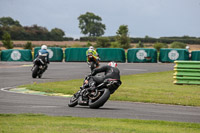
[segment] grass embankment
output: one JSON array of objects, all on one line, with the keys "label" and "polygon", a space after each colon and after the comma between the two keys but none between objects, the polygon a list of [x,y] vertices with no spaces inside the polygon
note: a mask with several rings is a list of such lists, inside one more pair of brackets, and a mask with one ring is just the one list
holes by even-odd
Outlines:
[{"label": "grass embankment", "polygon": [[199,133],[200,129],[200,124],[194,123],[171,122],[160,121],[144,120],[119,119],[99,118],[88,118],[66,117],[55,117],[42,115],[26,114],[17,115],[5,114],[1,114],[0,117],[0,132],[13,133],[36,133],[34,132],[42,133],[46,132],[51,133],[81,133],[85,132],[90,133],[114,133],[151,133]]},{"label": "grass embankment", "polygon": [[[185,105],[190,106],[200,106],[200,86],[196,85],[174,85],[173,82],[173,71],[170,71],[166,72],[160,72],[150,73],[140,74],[121,76],[122,84],[118,90],[111,96],[110,100],[130,101],[135,102],[159,103],[164,104]],[[79,88],[81,85],[83,81],[83,79],[78,79],[76,80],[65,81],[59,82],[41,83],[39,84],[35,83],[30,85],[26,85],[24,86],[28,89],[47,92],[52,92],[68,94],[72,94],[76,92]]]}]

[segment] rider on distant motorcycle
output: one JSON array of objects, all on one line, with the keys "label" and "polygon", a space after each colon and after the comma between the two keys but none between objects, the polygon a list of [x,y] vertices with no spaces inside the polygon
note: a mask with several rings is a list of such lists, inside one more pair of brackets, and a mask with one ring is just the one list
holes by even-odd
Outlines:
[{"label": "rider on distant motorcycle", "polygon": [[88,55],[91,54],[92,54],[96,61],[96,67],[99,67],[99,56],[97,52],[96,51],[93,46],[90,46],[88,50],[86,51],[87,61],[89,64]]},{"label": "rider on distant motorcycle", "polygon": [[[111,62],[109,63],[108,64],[108,65],[103,66],[99,68],[95,68],[92,72],[91,74],[91,78],[89,79],[90,85],[90,90],[88,91],[92,91],[95,90],[97,85],[102,83],[107,81],[105,80],[108,79],[113,79],[118,80],[121,85],[120,76],[120,72],[118,68],[117,67],[117,63],[115,62]],[[105,76],[94,76],[98,73],[102,73],[100,72],[105,72],[104,75]]]},{"label": "rider on distant motorcycle", "polygon": [[43,61],[45,65],[44,72],[48,67],[47,62],[49,65],[49,52],[47,50],[47,46],[46,45],[42,45],[41,48],[36,55],[36,59],[37,58],[43,59],[41,60]]}]

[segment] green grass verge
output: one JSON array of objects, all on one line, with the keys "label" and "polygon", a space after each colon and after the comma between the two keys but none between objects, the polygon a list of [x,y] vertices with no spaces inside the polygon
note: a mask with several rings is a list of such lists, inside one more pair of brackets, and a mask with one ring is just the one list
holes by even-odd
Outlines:
[{"label": "green grass verge", "polygon": [[[200,106],[200,86],[196,85],[174,85],[173,82],[173,71],[168,71],[166,72],[160,72],[150,73],[140,74],[121,76],[122,84],[118,90],[111,96],[110,100],[126,101],[139,102],[153,103],[170,104],[179,105],[196,106]],[[24,85],[28,89],[41,91],[48,92],[52,92],[68,94],[72,94],[76,92],[79,88],[81,85],[83,81],[83,79],[76,79],[78,80],[74,80],[58,82],[42,83],[38,84],[36,83],[28,85]]]},{"label": "green grass verge", "polygon": [[85,133],[83,132],[92,133],[199,133],[200,129],[200,124],[196,123],[171,122],[163,121],[142,120],[122,119],[99,118],[90,118],[64,117],[56,117],[43,115],[33,114],[22,114],[18,115],[6,114],[0,114],[0,132],[3,133],[39,133]]}]

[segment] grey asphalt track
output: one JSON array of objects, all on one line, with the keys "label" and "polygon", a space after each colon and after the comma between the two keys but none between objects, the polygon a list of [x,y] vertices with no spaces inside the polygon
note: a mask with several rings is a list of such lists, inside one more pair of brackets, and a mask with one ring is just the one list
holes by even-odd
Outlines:
[{"label": "grey asphalt track", "polygon": [[[96,117],[119,118],[139,119],[152,120],[161,120],[172,121],[191,122],[200,123],[200,107],[179,106],[159,104],[135,103],[131,102],[127,102],[109,101],[101,108],[96,110],[85,107],[78,106],[74,108],[69,108],[67,105],[69,98],[60,97],[54,96],[43,96],[35,95],[23,94],[8,92],[7,90],[16,86],[26,84],[30,84],[34,82],[40,83],[43,82],[59,81],[84,78],[90,71],[86,63],[80,63],[52,62],[49,66],[48,70],[44,74],[42,79],[32,79],[31,74],[31,62],[0,62],[0,113],[38,113],[50,115],[55,116],[67,116],[90,117]],[[119,63],[118,65],[122,75],[127,75],[139,73],[156,72],[171,70],[173,70],[174,64],[152,63]]]}]

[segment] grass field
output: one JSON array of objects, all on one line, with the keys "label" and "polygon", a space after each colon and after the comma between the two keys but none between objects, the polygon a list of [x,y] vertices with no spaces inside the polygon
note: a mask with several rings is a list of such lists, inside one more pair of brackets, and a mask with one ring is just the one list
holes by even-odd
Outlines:
[{"label": "grass field", "polygon": [[[144,120],[122,119],[100,118],[83,118],[66,116],[62,117],[57,117],[35,114],[22,114],[18,115],[4,114],[0,114],[0,132],[13,133],[17,132],[23,133],[27,132],[32,133],[38,132],[59,133],[63,132],[70,133],[80,133],[84,132],[91,133],[200,133],[200,124],[198,123],[171,122],[165,121]],[[139,74],[122,76],[121,79],[123,83],[117,91],[111,96],[110,100],[117,100],[137,102],[159,103],[166,104],[186,105],[195,106],[200,106],[200,96],[200,86],[194,85],[173,85],[173,71],[169,71],[167,72],[162,72]],[[79,79],[75,80],[43,83],[35,83],[23,86],[27,87],[28,89],[41,91],[46,92],[69,94],[73,94],[78,90],[82,83],[84,79]]]},{"label": "grass field", "polygon": [[0,132],[3,133],[85,133],[140,133],[199,133],[200,131],[200,124],[196,123],[169,122],[165,121],[140,120],[122,119],[99,118],[86,118],[70,117],[64,116],[66,117],[57,117],[49,116],[34,114],[22,114],[18,115],[6,114],[0,114]]},{"label": "grass field", "polygon": [[[194,106],[200,106],[200,86],[196,85],[174,85],[173,82],[173,71],[170,71],[166,72],[160,72],[150,73],[140,74],[121,76],[122,84],[118,90],[111,96],[110,100],[126,101],[137,102],[156,103],[165,104],[181,105]],[[27,87],[27,89],[35,90],[39,91],[48,92],[52,92],[67,94],[72,94],[76,92],[79,88],[81,85],[83,81],[83,79],[76,79],[78,80],[62,81],[58,82],[42,83],[38,84],[36,83],[28,85],[24,85],[23,87]]]}]

